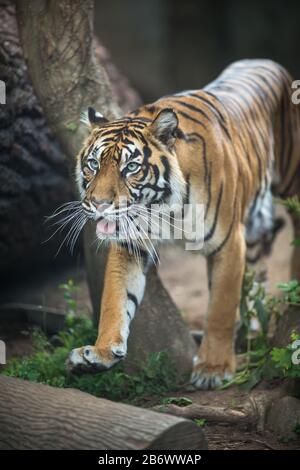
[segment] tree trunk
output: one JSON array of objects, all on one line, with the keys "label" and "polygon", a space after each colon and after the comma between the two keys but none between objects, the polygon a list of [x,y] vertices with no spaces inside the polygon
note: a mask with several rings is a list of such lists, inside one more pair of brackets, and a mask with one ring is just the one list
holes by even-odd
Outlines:
[{"label": "tree trunk", "polygon": [[179,450],[206,449],[207,445],[203,432],[196,424],[191,421],[127,405],[110,402],[73,389],[59,389],[41,384],[37,384],[9,377],[0,376],[0,450],[18,449],[51,450],[73,449],[98,450],[133,450],[152,449]]},{"label": "tree trunk", "polygon": [[[31,79],[49,123],[52,127],[68,159],[70,167],[74,169],[75,156],[81,146],[86,130],[79,120],[80,113],[91,104],[105,116],[111,119],[121,116],[122,112],[113,95],[108,77],[103,67],[95,58],[93,44],[93,0],[51,0],[47,1],[33,0],[24,1],[20,0],[17,3],[17,12],[20,34]],[[172,337],[171,343],[177,346],[183,356],[181,363],[185,367],[178,372],[187,372],[191,370],[193,343],[183,323],[177,330],[178,315],[170,298],[164,292],[156,273],[151,276],[150,288],[152,298],[145,302],[138,313],[140,327],[135,326],[136,332],[130,339],[133,350],[135,342],[146,334],[157,339],[157,344],[167,345],[163,348],[172,355],[175,346],[168,347],[167,337]],[[96,247],[92,242],[95,236],[95,223],[89,222],[85,232],[85,256],[90,289],[95,316],[99,314],[100,299],[103,286],[103,270],[105,263],[105,253],[96,254]],[[153,298],[153,286],[151,282],[155,283],[156,308],[152,309],[153,321],[149,321],[149,311],[145,312]],[[148,352],[145,345],[145,355],[157,349],[151,340]],[[160,301],[165,310],[159,309]],[[152,330],[150,335],[150,325]]]}]

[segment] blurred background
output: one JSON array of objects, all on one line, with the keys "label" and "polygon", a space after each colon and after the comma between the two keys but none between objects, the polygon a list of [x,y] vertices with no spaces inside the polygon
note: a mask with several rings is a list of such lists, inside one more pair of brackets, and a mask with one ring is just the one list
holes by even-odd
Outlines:
[{"label": "blurred background", "polygon": [[[165,94],[193,88],[199,88],[215,78],[229,63],[238,59],[264,57],[280,62],[299,80],[300,76],[299,48],[300,44],[300,2],[295,0],[276,1],[260,0],[226,0],[219,2],[204,0],[95,0],[95,33],[108,57],[109,67],[118,69],[116,81],[127,76],[131,87],[139,95],[142,102],[150,102]],[[57,285],[71,277],[79,284],[78,305],[86,310],[90,309],[89,299],[82,262],[80,241],[72,257],[66,248],[55,256],[63,237],[54,237],[49,243],[43,243],[52,233],[44,224],[44,218],[62,203],[73,198],[70,178],[60,149],[47,125],[30,85],[20,47],[12,2],[0,0],[0,76],[7,84],[7,106],[0,105],[0,274],[1,280],[0,313],[20,308],[20,304],[31,304],[60,309],[65,305]],[[193,252],[181,252],[177,247],[168,247],[162,251],[161,275],[172,296],[192,328],[201,328],[207,300],[205,263],[201,257]],[[274,290],[278,281],[288,280],[291,233],[288,225],[278,238],[272,260],[266,262],[269,269],[269,287]]]},{"label": "blurred background", "polygon": [[243,58],[268,58],[280,62],[295,76],[299,78],[300,74],[299,48],[300,42],[300,2],[296,0],[227,0],[215,2],[208,0],[95,0],[95,33],[110,52],[114,62],[130,80],[145,102],[151,101],[164,94],[190,88],[200,88],[219,74],[230,62]]}]

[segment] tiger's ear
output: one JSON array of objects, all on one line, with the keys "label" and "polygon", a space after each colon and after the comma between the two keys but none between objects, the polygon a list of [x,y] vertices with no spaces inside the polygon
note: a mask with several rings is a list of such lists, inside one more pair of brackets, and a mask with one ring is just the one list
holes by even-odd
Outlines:
[{"label": "tiger's ear", "polygon": [[81,121],[90,127],[94,128],[92,127],[100,126],[108,122],[108,121],[102,114],[98,112],[93,108],[89,106],[87,112],[82,113],[81,116]]},{"label": "tiger's ear", "polygon": [[170,108],[165,108],[160,111],[150,125],[150,129],[155,138],[161,142],[169,148],[172,148],[175,142],[177,134],[178,123],[178,119],[176,113]]}]

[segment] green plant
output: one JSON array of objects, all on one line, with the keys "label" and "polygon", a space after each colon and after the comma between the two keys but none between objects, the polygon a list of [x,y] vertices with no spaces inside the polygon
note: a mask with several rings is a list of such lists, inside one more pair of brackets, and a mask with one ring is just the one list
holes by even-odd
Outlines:
[{"label": "green plant", "polygon": [[278,199],[277,198],[277,202],[284,206],[289,212],[294,214],[297,216],[296,217],[300,218],[300,201],[298,196],[296,194],[295,196],[288,198],[284,199],[286,200]]},{"label": "green plant", "polygon": [[300,435],[300,417],[298,417],[297,422],[295,426],[294,431],[297,435]]},{"label": "green plant", "polygon": [[[262,284],[257,281],[255,272],[247,269],[245,273],[242,290],[240,310],[241,312],[241,327],[238,338],[238,344],[239,352],[244,353],[239,356],[244,358],[243,362],[239,367],[233,379],[222,384],[221,389],[225,389],[233,385],[237,385],[246,390],[250,390],[263,379],[269,379],[285,377],[300,377],[300,366],[292,363],[293,343],[297,338],[294,333],[291,338],[292,342],[284,348],[271,348],[268,335],[269,323],[272,316],[278,317],[279,307],[286,305],[300,305],[300,285],[298,281],[294,280],[287,283],[283,283],[278,286],[284,293],[283,297],[268,296]],[[251,330],[251,324],[254,319],[258,320],[260,326],[260,330],[253,334]]]},{"label": "green plant", "polygon": [[[257,277],[256,272],[247,268],[245,272],[242,288],[240,307],[241,325],[239,335],[247,346],[246,349],[249,350],[249,339],[253,339],[255,343],[266,343],[267,339],[270,319],[273,314],[277,315],[278,311],[278,306],[280,300],[267,294],[263,283]],[[251,326],[254,319],[257,320],[260,326],[260,332],[259,330],[255,336],[251,331]]]},{"label": "green plant", "polygon": [[66,361],[71,350],[86,344],[94,344],[97,336],[97,331],[90,319],[82,315],[78,315],[78,308],[75,296],[78,290],[72,278],[58,287],[64,292],[64,298],[67,306],[66,327],[50,340],[38,329],[32,330],[32,335],[35,352],[30,356],[20,359],[13,359],[9,361],[3,373],[12,376],[35,382],[39,382],[58,387],[73,387],[97,396],[107,397],[113,400],[133,401],[145,395],[160,395],[171,390],[176,390],[181,380],[174,365],[165,352],[150,355],[146,364],[141,364],[137,373],[130,375],[125,372],[121,363],[111,370],[104,373],[80,375],[69,374],[66,368]]},{"label": "green plant", "polygon": [[298,281],[296,280],[292,280],[287,283],[282,283],[278,285],[278,289],[279,287],[284,293],[283,301],[285,304],[294,305],[300,305],[300,285]]},{"label": "green plant", "polygon": [[180,381],[176,368],[165,352],[150,355],[146,364],[141,365],[137,373],[132,375],[125,373],[121,364],[106,372],[93,375],[89,374],[79,376],[68,373],[65,366],[70,350],[85,344],[94,343],[96,336],[96,331],[91,320],[85,317],[79,317],[72,315],[67,315],[66,328],[55,336],[55,343],[60,345],[55,347],[39,330],[34,330],[34,339],[35,353],[28,357],[9,361],[4,370],[5,375],[17,377],[35,382],[39,382],[58,387],[69,387],[76,388],[94,395],[109,398],[113,400],[134,401],[146,395],[159,395],[178,388]]},{"label": "green plant", "polygon": [[206,420],[204,419],[194,419],[195,424],[199,427],[204,427],[206,423]]},{"label": "green plant", "polygon": [[275,367],[278,372],[279,376],[285,377],[298,378],[300,377],[300,365],[293,362],[293,354],[295,350],[294,344],[296,340],[300,342],[300,337],[297,333],[293,332],[291,335],[291,342],[287,346],[283,348],[279,348],[275,347],[270,352],[271,359]]},{"label": "green plant", "polygon": [[79,289],[78,288],[75,284],[73,280],[74,279],[70,279],[65,283],[63,283],[59,285],[59,289],[61,289],[64,293],[64,299],[66,303],[69,316],[70,315],[75,315],[77,311],[77,302],[75,298],[75,294],[77,293]]},{"label": "green plant", "polygon": [[[241,320],[241,326],[238,335],[238,347],[243,361],[233,379],[224,383],[220,388],[224,389],[234,385],[238,385],[245,389],[249,390],[255,386],[261,380],[264,368],[265,360],[269,350],[268,332],[270,319],[273,314],[277,315],[278,301],[274,297],[268,296],[263,285],[256,278],[256,273],[248,268],[244,276],[240,306]],[[252,324],[253,320],[257,321],[261,328],[254,333],[252,330]]]},{"label": "green plant", "polygon": [[180,407],[184,407],[192,404],[192,400],[189,399],[185,397],[170,397],[163,399],[163,405],[167,405],[172,404],[176,405]]},{"label": "green plant", "polygon": [[75,132],[77,130],[78,126],[78,124],[74,122],[70,122],[66,124],[66,128],[71,132]]},{"label": "green plant", "polygon": [[[295,196],[288,198],[284,200],[278,199],[277,202],[284,206],[290,213],[295,215],[296,217],[300,219],[300,203],[299,196],[295,195]],[[292,245],[300,245],[300,239],[298,238],[292,241]]]}]

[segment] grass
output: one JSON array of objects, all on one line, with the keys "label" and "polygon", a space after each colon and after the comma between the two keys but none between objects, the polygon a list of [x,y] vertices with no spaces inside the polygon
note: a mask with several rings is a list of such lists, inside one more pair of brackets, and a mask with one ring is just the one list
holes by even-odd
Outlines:
[{"label": "grass", "polygon": [[35,352],[30,356],[23,358],[17,358],[10,360],[3,371],[4,375],[17,377],[34,382],[38,382],[58,387],[68,388],[72,387],[89,393],[98,397],[104,397],[113,400],[128,402],[135,402],[146,396],[155,396],[164,394],[179,387],[180,378],[174,366],[165,352],[150,355],[147,363],[141,366],[136,374],[130,375],[124,372],[122,364],[106,372],[93,375],[87,374],[78,376],[67,373],[65,362],[71,349],[78,347],[84,344],[93,344],[96,338],[96,332],[91,320],[83,316],[79,317],[69,314],[66,319],[66,328],[49,341],[43,333],[37,329],[33,331],[33,339]]}]

